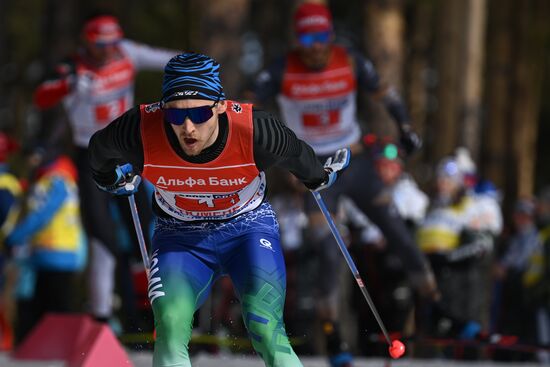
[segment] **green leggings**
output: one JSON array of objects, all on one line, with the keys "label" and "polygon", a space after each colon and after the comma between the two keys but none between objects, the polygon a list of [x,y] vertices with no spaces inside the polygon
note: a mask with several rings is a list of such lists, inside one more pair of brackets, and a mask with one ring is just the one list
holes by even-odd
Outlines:
[{"label": "green leggings", "polygon": [[191,367],[188,350],[194,313],[202,304],[208,295],[212,284],[221,274],[229,274],[241,303],[243,318],[255,350],[269,367],[298,367],[302,365],[292,348],[287,337],[282,317],[285,297],[286,279],[284,262],[277,234],[251,233],[237,237],[212,238],[212,232],[201,237],[200,232],[184,233],[168,231],[165,233],[156,233],[153,242],[153,247],[158,249],[153,253],[149,286],[149,295],[155,318],[156,337],[153,363],[153,367]]}]

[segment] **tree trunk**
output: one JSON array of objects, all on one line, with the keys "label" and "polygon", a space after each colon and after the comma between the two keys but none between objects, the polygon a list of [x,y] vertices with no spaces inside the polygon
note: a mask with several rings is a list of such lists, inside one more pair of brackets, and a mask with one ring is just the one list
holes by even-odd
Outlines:
[{"label": "tree trunk", "polygon": [[492,19],[490,52],[488,100],[489,111],[486,134],[488,143],[484,164],[486,175],[503,189],[506,199],[505,208],[510,208],[513,200],[520,196],[529,196],[533,194],[536,162],[536,143],[543,77],[549,31],[547,21],[550,11],[549,4],[544,0],[533,0],[521,2],[493,0],[491,7]]},{"label": "tree trunk", "polygon": [[[5,68],[9,61],[7,56],[8,52],[7,31],[6,26],[8,18],[7,13],[8,7],[7,0],[0,0],[0,67]],[[2,75],[0,78],[0,110],[6,111],[9,102],[8,98],[6,77]],[[0,129],[7,130],[9,126],[8,119],[5,112],[0,112]]]},{"label": "tree trunk", "polygon": [[429,114],[433,113],[433,96],[430,95],[430,88],[433,88],[433,76],[434,72],[429,62],[429,55],[433,32],[432,26],[433,22],[434,9],[433,2],[428,0],[424,0],[413,3],[411,22],[409,36],[406,43],[410,45],[410,51],[407,58],[406,79],[406,98],[413,126],[416,132],[423,138],[425,148],[420,151],[414,158],[412,162],[408,161],[408,170],[411,171],[421,186],[427,185],[431,175],[426,174],[426,165],[419,165],[423,158],[429,156],[426,148],[432,145],[433,142],[428,134],[427,121]]},{"label": "tree trunk", "polygon": [[[382,83],[390,85],[400,91],[402,87],[403,76],[404,42],[405,21],[403,12],[404,8],[402,0],[373,0],[366,2],[365,13],[365,20],[366,46],[367,52],[377,69],[381,77]],[[390,117],[383,109],[380,103],[369,105],[370,112],[369,121],[371,129],[376,133],[383,135],[395,135],[396,131],[395,126]]]},{"label": "tree trunk", "polygon": [[438,22],[436,29],[437,39],[436,38],[437,59],[436,64],[438,76],[437,99],[437,108],[431,128],[434,133],[431,158],[433,163],[453,152],[457,144],[460,96],[460,85],[462,81],[459,75],[461,60],[461,47],[463,43],[462,28],[461,24],[464,16],[464,7],[463,0],[447,0],[440,3],[437,16]]},{"label": "tree trunk", "polygon": [[7,57],[8,52],[7,45],[7,39],[6,35],[7,35],[6,25],[8,20],[7,17],[7,0],[0,0],[0,23],[3,26],[0,26],[0,65],[4,65],[8,62]]},{"label": "tree trunk", "polygon": [[241,53],[241,38],[244,26],[249,13],[250,0],[213,0],[208,3],[208,6],[202,5],[203,15],[200,27],[201,31],[199,39],[203,40],[198,50],[207,54],[217,60],[221,66],[221,76],[225,94],[229,98],[238,98],[242,91],[240,82],[242,78],[240,71],[239,64]]},{"label": "tree trunk", "polygon": [[462,72],[458,74],[461,75],[463,80],[461,84],[461,114],[459,118],[461,129],[459,144],[469,149],[471,155],[475,162],[479,161],[480,139],[481,128],[480,126],[481,110],[482,88],[482,71],[484,62],[486,11],[486,0],[468,0],[464,2],[465,8],[465,12],[463,28],[465,36],[465,41],[463,55]]},{"label": "tree trunk", "polygon": [[487,46],[488,61],[487,66],[487,117],[484,132],[484,145],[482,153],[481,169],[487,178],[494,182],[497,187],[504,189],[506,184],[505,168],[511,157],[508,152],[510,135],[508,137],[508,107],[511,100],[509,75],[512,69],[512,61],[513,47],[511,34],[512,12],[512,0],[491,0],[490,5],[490,11],[491,16],[488,31],[488,37],[491,41]]},{"label": "tree trunk", "polygon": [[429,67],[429,49],[432,38],[432,27],[433,7],[431,1],[421,1],[414,4],[412,25],[410,31],[411,36],[408,42],[411,48],[411,52],[407,60],[408,65],[406,78],[407,82],[407,99],[411,117],[416,130],[421,136],[425,136],[425,126],[428,111],[430,107],[428,97],[429,78],[430,72]]},{"label": "tree trunk", "polygon": [[[292,48],[293,34],[292,16],[296,5],[296,0],[264,0],[260,2],[252,2],[251,7],[252,7],[251,14],[253,14],[250,20],[253,26],[253,29],[257,32],[263,48],[263,54],[265,62],[264,66],[270,65],[274,60],[279,58]],[[282,16],[276,17],[272,15],[278,13]]]},{"label": "tree trunk", "polygon": [[546,23],[548,19],[548,3],[541,0],[521,1],[515,14],[518,14],[518,34],[517,49],[515,53],[517,57],[513,74],[514,96],[511,107],[513,139],[514,165],[513,169],[507,172],[512,174],[510,178],[514,190],[512,194],[519,196],[528,196],[533,194],[536,160],[536,144],[538,121],[545,61],[548,56],[545,52],[548,38],[548,33]]}]

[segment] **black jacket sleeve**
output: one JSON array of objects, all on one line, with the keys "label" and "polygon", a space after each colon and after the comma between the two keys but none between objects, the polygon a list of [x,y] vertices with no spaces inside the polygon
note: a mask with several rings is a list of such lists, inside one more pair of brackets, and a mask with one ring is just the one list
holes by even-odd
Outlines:
[{"label": "black jacket sleeve", "polygon": [[404,124],[410,121],[407,108],[402,98],[395,88],[390,86],[382,86],[379,75],[371,61],[363,56],[355,50],[349,50],[354,60],[356,76],[358,84],[361,88],[370,93],[383,93],[382,100],[381,100],[386,109],[400,127]]},{"label": "black jacket sleeve", "polygon": [[141,139],[140,124],[140,110],[138,105],[119,117],[103,129],[96,132],[92,137],[89,143],[88,152],[92,173],[95,181],[101,185],[109,185],[114,183],[116,179],[115,169],[117,165],[121,165],[127,163],[131,163],[135,173],[140,174],[143,169],[143,148]]},{"label": "black jacket sleeve", "polygon": [[254,110],[254,127],[254,155],[257,167],[263,171],[273,166],[277,166],[285,169],[289,171],[293,174],[309,188],[315,188],[327,180],[327,174],[311,147],[303,141],[297,138],[294,132],[286,126],[273,115],[264,111],[258,110]]}]

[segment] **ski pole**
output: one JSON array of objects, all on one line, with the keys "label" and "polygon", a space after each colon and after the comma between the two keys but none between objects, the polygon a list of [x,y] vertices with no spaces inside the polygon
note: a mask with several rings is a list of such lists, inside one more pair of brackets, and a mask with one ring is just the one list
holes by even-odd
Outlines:
[{"label": "ski pole", "polygon": [[352,273],[378,324],[389,346],[389,353],[391,357],[395,359],[401,357],[405,351],[405,347],[403,343],[396,339],[392,341],[391,340],[388,333],[370,296],[365,285],[353,260],[347,249],[345,244],[319,192],[312,192],[316,202],[325,218],[336,241]]},{"label": "ski pole", "polygon": [[146,273],[147,277],[149,277],[150,263],[149,256],[147,250],[143,233],[139,217],[135,200],[134,194],[128,195],[129,204],[136,234],[137,236],[141,254]]}]

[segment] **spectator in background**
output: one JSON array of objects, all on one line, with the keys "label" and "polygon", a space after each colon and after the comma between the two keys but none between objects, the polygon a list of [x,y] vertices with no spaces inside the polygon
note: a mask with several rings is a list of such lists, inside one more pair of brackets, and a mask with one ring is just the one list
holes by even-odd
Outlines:
[{"label": "spectator in background", "polygon": [[453,155],[459,168],[463,175],[464,187],[468,190],[474,190],[475,187],[478,181],[477,172],[477,166],[472,158],[470,153],[468,149],[464,147],[459,147],[455,149],[455,150]]},{"label": "spectator in background", "polygon": [[457,165],[463,176],[464,186],[467,194],[472,197],[478,211],[479,211],[479,218],[475,218],[476,222],[471,224],[481,230],[487,231],[496,234],[501,234],[503,225],[502,216],[500,205],[501,194],[493,182],[478,175],[477,166],[473,160],[468,149],[464,147],[460,147],[455,150],[454,155]]},{"label": "spectator in background", "polygon": [[22,188],[18,180],[9,170],[7,161],[9,156],[18,149],[19,146],[17,142],[11,138],[4,132],[0,132],[0,240],[3,244],[6,236],[10,234],[19,213],[20,206],[18,200],[22,193]]},{"label": "spectator in background", "polygon": [[[383,234],[377,226],[373,223],[348,198],[342,197],[339,211],[342,215],[342,221],[348,224],[352,235],[351,251],[355,253],[359,269],[369,281],[369,289],[379,310],[388,330],[411,335],[414,331],[412,326],[414,303],[413,293],[407,278],[403,261],[395,253],[388,251],[386,241]],[[419,189],[412,177],[404,171],[403,153],[392,139],[369,134],[363,137],[366,151],[372,158],[377,172],[385,187],[384,191],[391,199],[391,210],[396,211],[407,226],[412,236],[424,217],[429,203],[427,195]],[[372,353],[372,340],[369,335],[365,335],[364,330],[375,330],[377,325],[368,313],[359,312],[360,327],[359,344],[365,353]],[[377,343],[379,355],[386,355],[386,348]],[[358,291],[356,299],[362,298]]]},{"label": "spectator in background", "polygon": [[17,340],[21,340],[46,312],[69,312],[74,311],[75,296],[77,287],[75,276],[84,269],[87,248],[80,216],[77,182],[77,172],[71,160],[65,156],[53,156],[38,164],[28,199],[28,211],[5,240],[5,244],[19,259],[27,257],[27,264],[36,275],[36,281],[32,300],[23,307],[18,307],[17,326]]},{"label": "spectator in background", "polygon": [[[331,13],[326,6],[318,3],[306,2],[298,7],[294,15],[295,47],[283,58],[259,74],[253,92],[255,103],[264,104],[275,98],[279,103],[280,112],[289,128],[293,130],[299,138],[310,144],[321,161],[332,155],[340,148],[351,146],[354,159],[348,171],[333,189],[327,191],[323,196],[329,210],[334,214],[337,209],[338,197],[344,192],[383,232],[391,249],[405,260],[408,274],[414,279],[415,287],[430,295],[436,293],[432,275],[426,261],[417,248],[404,223],[395,212],[391,211],[389,198],[383,195],[383,184],[378,177],[370,157],[366,154],[361,154],[361,128],[356,115],[358,90],[363,89],[383,104],[394,119],[400,134],[400,142],[407,152],[411,153],[421,146],[420,138],[414,133],[405,105],[395,89],[382,84],[372,63],[357,52],[351,51],[333,43],[334,38]],[[323,270],[320,275],[316,305],[324,334],[325,346],[333,367],[351,366],[352,357],[340,335],[338,301],[340,295],[336,275],[342,262],[327,224],[311,196],[306,195],[306,211],[308,215],[308,244],[319,247]]]},{"label": "spectator in background", "polygon": [[[545,187],[538,196],[536,215],[537,224],[539,229],[539,240],[529,259],[527,267],[523,277],[523,283],[525,287],[525,295],[529,307],[527,312],[531,312],[535,314],[535,319],[537,344],[547,347],[550,347],[550,187]],[[550,363],[550,353],[547,351],[540,351],[537,355],[539,361],[546,364]]]},{"label": "spectator in background", "polygon": [[[495,236],[499,234],[494,228],[499,228],[502,221],[499,211],[483,210],[484,206],[479,205],[478,197],[467,188],[464,180],[465,176],[454,156],[443,158],[436,168],[436,192],[427,215],[417,233],[418,242],[421,249],[429,258],[435,273],[442,295],[439,307],[429,320],[430,325],[423,325],[423,328],[435,327],[432,332],[442,336],[457,336],[468,338],[476,336],[482,326],[488,319],[489,301],[486,297],[489,293],[488,284],[488,265],[493,248]],[[464,323],[465,319],[476,323]]]},{"label": "spectator in background", "polygon": [[[97,189],[92,179],[87,161],[89,140],[92,134],[123,113],[134,104],[134,81],[138,70],[162,70],[169,59],[179,51],[154,48],[123,38],[123,30],[114,16],[100,13],[89,18],[82,28],[82,47],[72,56],[57,66],[55,76],[38,86],[34,96],[35,104],[43,110],[62,103],[67,113],[76,147],[76,164],[78,172],[83,221],[87,234],[90,238],[91,252],[89,277],[90,305],[90,312],[97,320],[106,321],[112,316],[112,296],[114,289],[114,277],[116,257],[121,255],[110,209],[110,203],[117,203],[133,242],[137,245],[137,238],[132,224],[127,200],[115,200]],[[144,226],[144,233],[149,233],[150,216],[146,216],[149,199],[143,190],[135,196],[140,209],[141,222]],[[124,284],[125,289],[131,289],[131,284]],[[145,239],[149,243],[149,235]]]},{"label": "spectator in background", "polygon": [[[498,319],[497,332],[504,334],[517,335],[521,341],[525,343],[534,342],[529,338],[535,333],[534,320],[531,313],[526,312],[526,303],[524,291],[523,278],[531,256],[533,252],[539,245],[539,234],[535,222],[535,214],[536,204],[533,199],[523,198],[516,202],[512,216],[514,233],[507,242],[506,250],[495,263],[493,273],[498,286],[497,289],[501,289],[499,294],[494,295],[499,299],[498,308]],[[526,356],[522,353],[512,352],[499,352],[497,357],[507,361],[514,360],[525,360]]]},{"label": "spectator in background", "polygon": [[[5,238],[9,236],[15,225],[20,212],[23,189],[18,179],[13,174],[9,172],[8,159],[19,147],[18,143],[5,133],[0,131],[0,243],[5,251]],[[0,254],[0,350],[10,350],[13,345],[13,326],[15,314],[15,304],[13,295],[15,284],[15,269],[6,259],[3,250]]]},{"label": "spectator in background", "polygon": [[[421,223],[425,216],[429,204],[429,200],[427,195],[419,189],[412,176],[405,172],[403,157],[405,153],[398,146],[391,138],[380,138],[373,134],[368,134],[362,138],[367,153],[372,157],[376,171],[381,180],[385,186],[385,190],[391,197],[392,205],[413,233],[417,225]],[[372,226],[365,226],[377,232],[369,234],[373,236],[372,241],[377,242],[376,237],[382,237],[383,235],[377,227],[371,223]],[[360,217],[362,213],[355,213],[350,219]]]},{"label": "spectator in background", "polygon": [[[454,154],[458,166],[463,175],[465,191],[467,195],[471,197],[474,208],[470,211],[477,214],[471,217],[470,227],[475,228],[478,234],[483,233],[489,238],[492,238],[493,246],[494,247],[503,230],[503,224],[501,204],[502,197],[500,190],[488,179],[481,177],[478,173],[476,164],[472,158],[468,149],[464,147],[460,147],[455,150]],[[490,256],[484,256],[478,264],[478,272],[481,277],[478,281],[485,287],[492,287],[493,283],[492,274],[492,268],[493,262],[491,258],[497,253],[492,251]],[[484,329],[490,330],[493,324],[493,305],[496,299],[489,299],[489,297],[483,297],[483,309],[488,309],[490,313],[484,313],[481,317],[481,324]],[[486,295],[493,294],[488,288]]]}]

